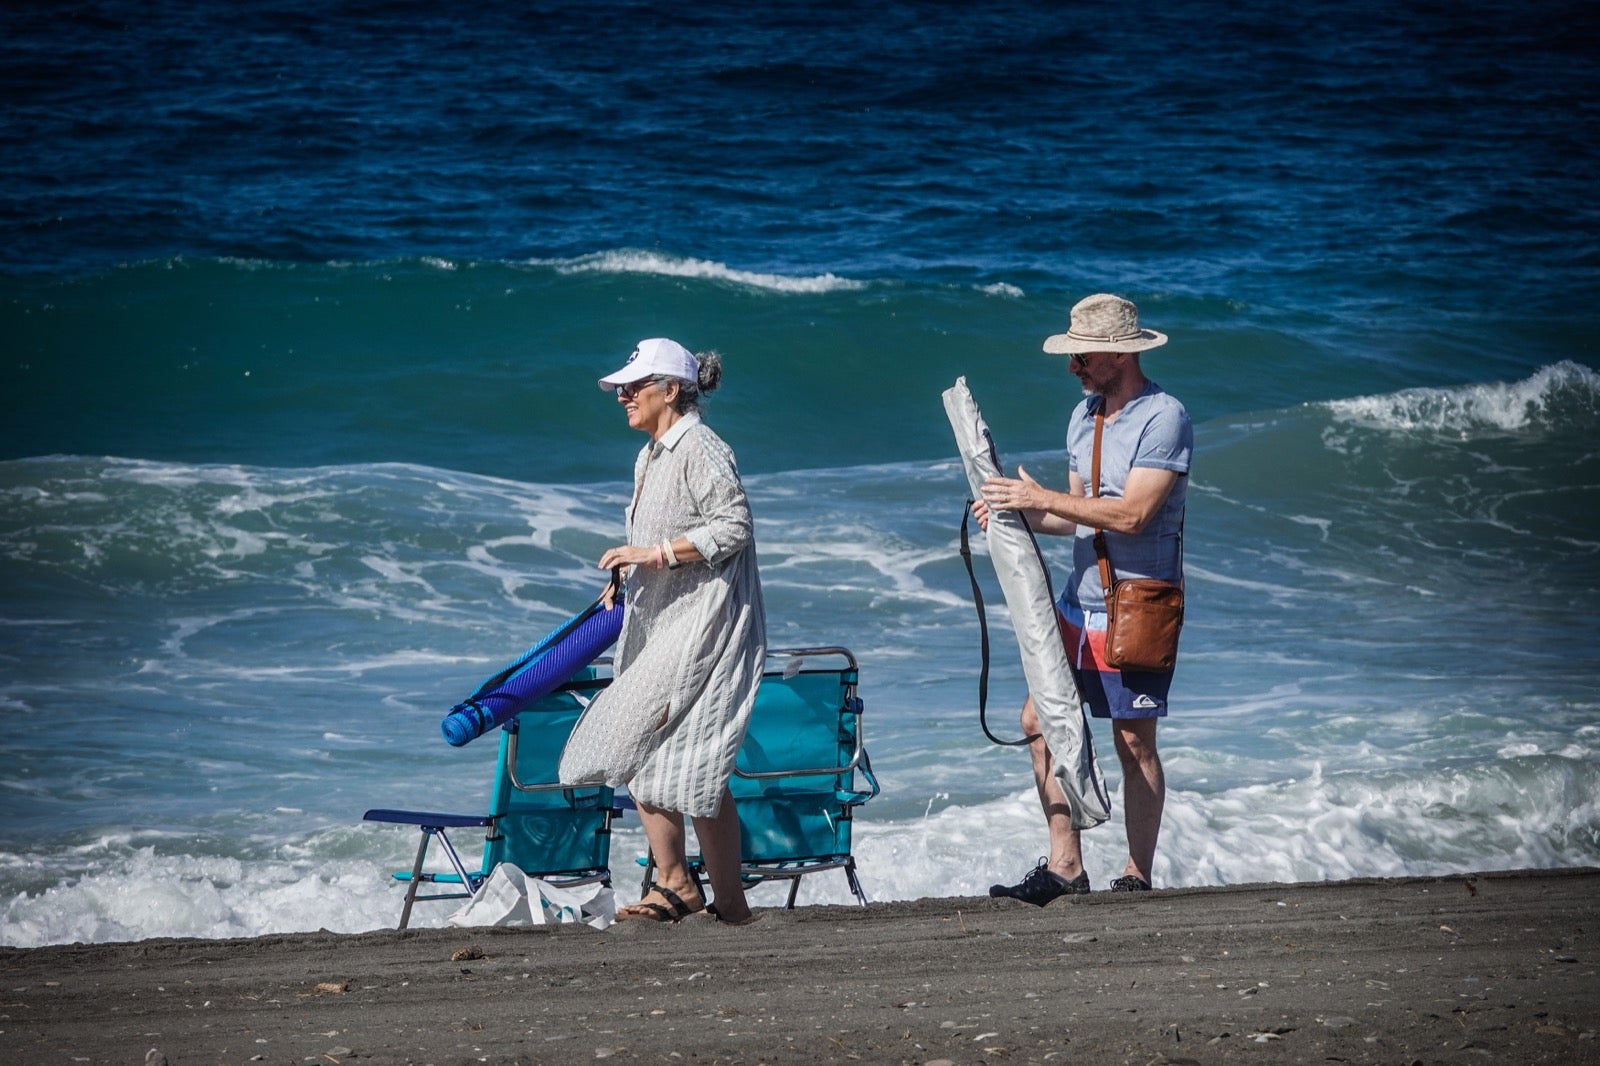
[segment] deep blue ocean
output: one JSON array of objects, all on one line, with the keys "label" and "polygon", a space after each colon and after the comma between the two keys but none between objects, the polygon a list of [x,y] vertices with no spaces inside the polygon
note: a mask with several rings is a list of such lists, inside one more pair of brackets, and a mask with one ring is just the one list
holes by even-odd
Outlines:
[{"label": "deep blue ocean", "polygon": [[[965,374],[1010,464],[1065,484],[1062,443],[1077,384],[1039,345],[1084,294],[1119,291],[1173,339],[1143,364],[1190,409],[1198,437],[1186,531],[1190,613],[1163,746],[1170,792],[1154,879],[1168,887],[1600,864],[1600,30],[1596,7],[1583,3],[1052,4],[551,4],[35,2],[0,8],[0,944],[380,928],[395,922],[411,836],[359,820],[374,805],[479,811],[494,743],[448,748],[437,729],[445,710],[599,592],[598,553],[619,538],[638,436],[595,382],[647,335],[721,351],[728,373],[706,416],[736,450],[752,499],[773,644],[845,644],[861,659],[869,752],[884,788],[855,823],[862,882],[873,899],[978,894],[1029,869],[1047,847],[1024,756],[988,743],[977,725],[978,626],[956,540],[966,489],[939,393]],[[1024,691],[993,571],[979,558],[995,641],[990,720],[1011,724]],[[1120,777],[1103,724],[1095,734],[1118,812],[1084,843],[1096,884],[1121,872]],[[847,902],[843,877],[821,875],[802,901]],[[612,849],[621,867],[644,847],[632,823]],[[1071,546],[1048,543],[1060,587]]]}]

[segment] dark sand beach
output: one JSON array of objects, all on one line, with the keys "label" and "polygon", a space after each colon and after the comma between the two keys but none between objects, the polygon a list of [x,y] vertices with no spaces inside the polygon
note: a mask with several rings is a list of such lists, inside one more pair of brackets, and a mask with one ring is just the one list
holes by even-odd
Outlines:
[{"label": "dark sand beach", "polygon": [[1177,1063],[1600,1063],[1600,870],[1584,869],[1286,885],[1270,884],[1065,898],[1041,909],[1008,900],[965,898],[763,912],[755,925],[733,929],[698,915],[674,927],[628,922],[601,933],[582,927],[281,935],[235,940],[182,940],[1,950],[0,1059],[7,1063],[349,1063],[583,1063],[606,1060],[670,1063],[938,1062]]}]

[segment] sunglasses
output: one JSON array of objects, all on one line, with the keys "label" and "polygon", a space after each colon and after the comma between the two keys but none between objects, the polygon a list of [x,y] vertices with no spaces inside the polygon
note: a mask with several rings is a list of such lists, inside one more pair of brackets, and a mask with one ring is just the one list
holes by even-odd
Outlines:
[{"label": "sunglasses", "polygon": [[[1089,356],[1101,353],[1090,353],[1074,353],[1069,356],[1069,368],[1075,369],[1087,366]],[[1117,353],[1108,353],[1111,354],[1119,354]]]},{"label": "sunglasses", "polygon": [[631,399],[645,388],[656,383],[655,378],[647,378],[637,381],[617,386],[617,393],[624,399]]}]

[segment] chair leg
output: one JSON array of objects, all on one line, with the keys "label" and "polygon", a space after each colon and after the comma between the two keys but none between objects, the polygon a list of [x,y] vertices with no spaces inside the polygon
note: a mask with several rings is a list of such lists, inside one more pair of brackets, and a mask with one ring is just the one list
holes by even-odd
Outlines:
[{"label": "chair leg", "polygon": [[474,892],[482,876],[476,877],[469,873],[460,855],[450,840],[443,826],[436,829],[440,844],[444,849],[451,864],[466,891],[470,894]]},{"label": "chair leg", "polygon": [[845,871],[850,888],[862,906],[866,906],[868,901],[857,876],[854,858],[851,856],[846,860]]},{"label": "chair leg", "polygon": [[790,910],[794,909],[802,877],[798,875],[791,878],[786,908]]},{"label": "chair leg", "polygon": [[642,898],[648,894],[650,886],[654,880],[655,864],[653,854],[647,850],[646,863],[644,869],[644,873],[640,891],[640,897]]},{"label": "chair leg", "polygon": [[420,886],[425,856],[434,830],[425,826],[421,828],[422,834],[408,885],[398,929],[403,931],[408,927],[409,919]]},{"label": "chair leg", "polygon": [[426,879],[422,872],[426,854],[432,839],[436,835],[464,889],[469,895],[474,892],[481,877],[476,878],[468,872],[459,854],[449,839],[443,826],[421,825],[422,838],[415,859],[398,929],[404,930],[408,927],[409,919],[421,885]]}]

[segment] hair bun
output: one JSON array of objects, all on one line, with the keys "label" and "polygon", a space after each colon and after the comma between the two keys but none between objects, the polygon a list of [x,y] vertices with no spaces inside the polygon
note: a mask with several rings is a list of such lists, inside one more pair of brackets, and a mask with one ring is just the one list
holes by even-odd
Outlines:
[{"label": "hair bun", "polygon": [[710,393],[719,387],[723,375],[722,358],[717,351],[707,351],[696,355],[699,367],[697,386],[701,393]]}]

